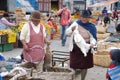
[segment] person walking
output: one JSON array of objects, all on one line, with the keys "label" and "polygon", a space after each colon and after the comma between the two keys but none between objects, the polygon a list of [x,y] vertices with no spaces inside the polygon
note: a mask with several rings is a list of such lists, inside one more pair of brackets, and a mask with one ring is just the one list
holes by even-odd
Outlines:
[{"label": "person walking", "polygon": [[62,46],[65,46],[66,38],[65,31],[68,27],[71,21],[71,15],[70,11],[67,7],[67,4],[65,3],[64,2],[62,6],[64,7],[58,11],[57,14],[58,15],[60,16],[60,22],[61,28],[60,26],[61,31],[60,31],[62,42]]},{"label": "person walking", "polygon": [[39,11],[35,11],[31,13],[30,19],[31,21],[27,23],[23,26],[22,31],[21,29],[20,39],[23,45],[23,61],[26,62],[30,62],[35,64],[37,69],[37,71],[43,71],[43,65],[44,61],[45,53],[44,47],[45,43],[49,45],[50,43],[46,38],[46,34],[44,26],[40,24],[41,15]]},{"label": "person walking", "polygon": [[91,50],[93,49],[96,44],[97,39],[96,34],[97,33],[95,25],[89,22],[90,14],[88,10],[83,10],[81,16],[82,17],[78,20],[72,23],[70,27],[68,29],[67,27],[66,34],[66,35],[70,37],[69,49],[70,51],[70,68],[74,69],[77,77],[78,72],[79,73],[81,73],[81,80],[85,80],[86,75],[87,73],[87,69],[92,68],[93,66],[93,55]]}]

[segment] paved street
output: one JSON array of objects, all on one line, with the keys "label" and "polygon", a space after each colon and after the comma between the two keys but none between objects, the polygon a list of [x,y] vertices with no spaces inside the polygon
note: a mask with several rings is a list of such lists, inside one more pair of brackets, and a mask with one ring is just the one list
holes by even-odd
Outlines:
[{"label": "paved street", "polygon": [[[107,69],[102,67],[96,66],[94,66],[94,67],[88,70],[88,74],[87,75],[86,80],[106,80],[105,76],[106,70]],[[68,51],[68,44],[69,46],[68,42],[69,44],[69,39],[67,39],[67,42],[65,47],[62,47],[61,44],[60,40],[53,40],[51,41],[51,45],[50,46],[51,50],[55,50]],[[11,50],[13,51],[3,52],[3,56],[4,55],[6,59],[10,57],[15,57],[21,54],[22,50],[21,48],[17,48],[15,49]],[[75,80],[81,80],[79,78]]]}]

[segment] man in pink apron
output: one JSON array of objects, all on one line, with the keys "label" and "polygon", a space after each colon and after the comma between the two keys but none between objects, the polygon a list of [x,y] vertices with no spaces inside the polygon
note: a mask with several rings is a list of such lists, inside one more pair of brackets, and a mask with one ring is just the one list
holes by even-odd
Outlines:
[{"label": "man in pink apron", "polygon": [[31,62],[36,64],[37,70],[38,70],[42,71],[45,54],[44,45],[45,43],[49,44],[49,43],[46,38],[46,34],[44,26],[40,24],[40,21],[41,15],[39,11],[35,11],[31,14],[30,19],[31,21],[27,23],[23,26],[22,31],[21,29],[20,39],[23,45],[23,57],[25,62]]}]

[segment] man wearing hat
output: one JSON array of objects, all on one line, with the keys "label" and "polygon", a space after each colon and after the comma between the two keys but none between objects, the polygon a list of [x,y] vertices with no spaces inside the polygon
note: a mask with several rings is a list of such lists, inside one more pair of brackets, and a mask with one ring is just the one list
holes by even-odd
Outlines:
[{"label": "man wearing hat", "polygon": [[[87,73],[87,69],[92,68],[93,66],[93,55],[91,51],[92,47],[93,49],[96,44],[97,36],[96,38],[96,33],[97,33],[95,25],[89,22],[90,14],[88,10],[83,10],[81,16],[80,20],[78,20],[72,23],[70,27],[68,29],[67,27],[66,34],[67,35],[71,36],[70,37],[69,49],[70,51],[70,67],[74,69],[76,73],[76,77],[81,71],[81,80],[85,80],[85,77]],[[79,34],[82,37],[80,38],[75,36],[78,35]],[[85,45],[82,43],[80,42],[83,42],[84,41],[86,45]],[[76,31],[80,32],[77,34],[76,33],[75,35]],[[77,45],[79,43],[82,45]],[[84,52],[83,51],[83,50],[87,52],[86,53]],[[87,55],[84,55],[85,54]]]},{"label": "man wearing hat", "polygon": [[60,22],[61,28],[60,26],[61,31],[60,31],[62,42],[62,46],[65,46],[66,38],[65,31],[68,27],[71,21],[71,15],[70,11],[67,7],[67,4],[65,3],[63,3],[63,8],[58,11],[57,13],[60,17]]},{"label": "man wearing hat", "polygon": [[23,26],[22,31],[21,29],[20,39],[23,45],[23,61],[26,62],[31,62],[35,64],[36,64],[37,69],[38,71],[42,71],[43,69],[43,65],[45,54],[44,48],[44,44],[47,43],[48,45],[51,44],[47,41],[46,37],[46,34],[44,26],[40,24],[41,15],[39,11],[35,11],[31,13],[30,19],[31,21],[27,23]]},{"label": "man wearing hat", "polygon": [[9,22],[8,20],[9,18],[9,14],[5,12],[3,15],[3,16],[0,20],[0,29],[10,29],[10,27],[17,26],[17,24]]}]

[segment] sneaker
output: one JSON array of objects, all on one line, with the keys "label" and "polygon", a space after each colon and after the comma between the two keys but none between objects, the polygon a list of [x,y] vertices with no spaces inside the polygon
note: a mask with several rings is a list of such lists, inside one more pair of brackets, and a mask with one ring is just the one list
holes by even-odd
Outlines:
[{"label": "sneaker", "polygon": [[65,44],[62,44],[62,46],[65,46]]}]

